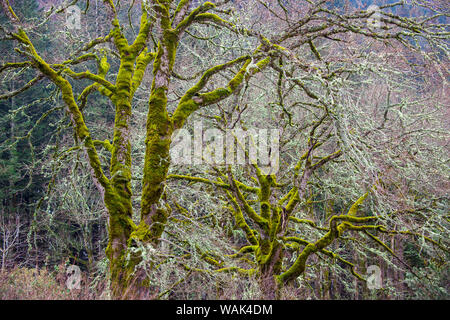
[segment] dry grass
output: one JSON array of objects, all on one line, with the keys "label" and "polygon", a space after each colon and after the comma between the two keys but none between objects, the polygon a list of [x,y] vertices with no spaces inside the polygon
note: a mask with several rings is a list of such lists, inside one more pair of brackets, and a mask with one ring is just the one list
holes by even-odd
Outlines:
[{"label": "dry grass", "polygon": [[104,282],[98,282],[94,283],[90,281],[85,273],[81,273],[81,278],[80,289],[75,289],[69,290],[66,284],[67,278],[64,267],[58,269],[62,271],[49,272],[47,269],[42,269],[19,267],[13,269],[0,271],[0,300],[91,300],[104,299],[109,297],[105,293],[108,289]]}]

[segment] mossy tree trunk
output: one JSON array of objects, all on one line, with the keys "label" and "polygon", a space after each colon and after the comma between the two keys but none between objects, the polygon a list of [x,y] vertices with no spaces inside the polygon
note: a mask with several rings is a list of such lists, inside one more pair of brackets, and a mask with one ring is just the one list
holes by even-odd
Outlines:
[{"label": "mossy tree trunk", "polygon": [[[329,229],[318,227],[314,221],[307,219],[300,219],[293,216],[294,210],[300,202],[305,200],[307,185],[314,171],[328,162],[341,156],[343,152],[339,150],[313,162],[312,150],[318,147],[318,144],[311,144],[310,149],[299,160],[294,172],[294,185],[287,194],[277,201],[273,199],[273,190],[280,187],[276,180],[276,175],[267,175],[254,163],[252,164],[259,187],[251,187],[235,179],[232,172],[228,169],[227,184],[221,179],[227,175],[222,172],[219,181],[214,181],[202,178],[177,175],[170,175],[171,178],[188,180],[216,185],[223,189],[231,205],[236,224],[244,233],[249,244],[230,257],[239,258],[248,253],[253,253],[257,267],[250,270],[232,267],[219,269],[218,271],[237,271],[242,274],[256,274],[259,279],[260,286],[264,299],[279,299],[280,291],[284,285],[292,282],[305,271],[308,260],[310,256],[320,252],[334,258],[338,256],[325,249],[343,234],[345,230],[358,230],[373,229],[374,225],[353,225],[352,223],[360,224],[376,220],[378,217],[356,217],[358,208],[367,197],[368,193],[360,197],[350,208],[346,215],[332,216],[329,221]],[[288,222],[307,224],[318,229],[328,231],[314,243],[295,236],[287,236],[289,232]],[[288,269],[283,269],[283,259],[287,248],[299,252],[295,261]],[[256,205],[250,204],[243,192],[256,194],[258,198]],[[354,265],[344,260],[352,268],[352,272],[361,280],[360,276],[353,271]],[[250,220],[254,228],[250,227]]]},{"label": "mossy tree trunk", "polygon": [[[403,39],[397,34],[367,32],[357,24],[367,20],[365,11],[352,13],[351,19],[331,12],[324,25],[311,28],[309,21],[323,20],[323,15],[329,11],[322,8],[322,1],[296,24],[269,40],[257,31],[244,30],[221,18],[217,14],[228,14],[223,10],[212,11],[214,4],[206,2],[190,11],[190,0],[157,0],[141,1],[142,12],[139,31],[131,45],[124,34],[125,25],[120,24],[118,11],[112,0],[104,0],[103,5],[112,26],[108,35],[90,41],[72,57],[58,64],[49,64],[37,53],[25,30],[30,30],[30,25],[22,23],[7,0],[0,0],[4,13],[12,23],[1,29],[13,28],[3,39],[14,39],[19,45],[17,51],[24,61],[2,64],[0,71],[12,68],[34,68],[39,74],[25,86],[9,94],[0,95],[0,99],[6,99],[26,90],[44,76],[58,87],[72,122],[77,141],[86,153],[94,182],[101,194],[109,216],[109,240],[106,253],[110,263],[112,292],[114,298],[148,297],[150,281],[145,270],[135,270],[143,259],[135,250],[141,244],[157,247],[172,209],[164,201],[164,186],[170,164],[169,153],[172,133],[183,126],[191,114],[201,108],[218,102],[239,92],[245,80],[269,65],[280,73],[279,90],[282,107],[282,77],[286,75],[312,99],[330,116],[328,105],[283,65],[275,65],[272,59],[284,57],[294,63],[295,68],[312,73],[320,70],[314,63],[309,66],[296,56],[293,50],[280,46],[295,39],[297,48],[308,43],[315,58],[319,61],[323,58],[312,42],[324,37],[330,40],[337,32],[358,34],[377,39]],[[319,228],[313,220],[296,218],[293,211],[305,198],[306,189],[314,170],[341,155],[340,150],[323,157],[313,156],[312,152],[322,144],[320,135],[314,139],[314,132],[326,117],[318,117],[309,136],[308,150],[300,159],[295,169],[292,189],[277,202],[271,199],[273,187],[278,187],[274,177],[263,175],[255,165],[258,187],[249,187],[229,176],[228,185],[222,181],[206,181],[224,188],[231,204],[236,224],[244,233],[250,245],[241,249],[240,253],[253,252],[257,265],[252,271],[233,268],[247,274],[257,272],[266,298],[276,298],[281,285],[294,280],[305,271],[307,261],[311,255],[320,253],[339,260],[351,268],[351,272],[361,281],[361,276],[356,274],[353,264],[325,249],[347,230],[368,231],[396,234],[395,230],[389,231],[385,226],[372,224],[378,217],[356,217],[358,207],[367,196],[368,192],[355,202],[346,215],[327,216],[328,226]],[[168,96],[179,43],[186,29],[193,23],[206,23],[242,34],[257,36],[261,44],[253,53],[216,66],[209,67],[195,84],[181,96],[173,114],[168,114]],[[145,157],[143,173],[140,220],[138,224],[133,221],[132,190],[131,186],[132,164],[130,123],[133,98],[153,60],[153,81],[148,97],[148,110],[145,134]],[[86,125],[82,111],[87,104],[89,94],[96,90],[111,100],[115,108],[113,142],[94,140]],[[428,31],[426,27],[414,21],[390,15],[391,25],[417,35],[425,34],[434,40],[441,39],[442,34]],[[324,234],[311,242],[295,235],[287,237],[289,219],[292,223],[308,224]],[[107,78],[109,67],[105,51],[95,46],[111,41],[115,47],[109,57],[117,57],[120,67],[113,83]],[[240,66],[225,86],[205,92],[211,78],[216,74],[235,66]],[[97,73],[72,71],[72,66],[91,60],[97,62]],[[97,152],[97,147],[103,147],[111,153],[108,178]],[[287,269],[282,269],[282,260],[286,249],[294,249],[298,254],[294,263]],[[76,97],[70,81],[80,79],[93,82]],[[249,204],[243,191],[257,193],[259,202]],[[339,75],[333,72],[327,76],[320,75],[327,85],[329,80]],[[149,47],[151,33],[155,34],[155,47],[153,53]],[[386,248],[382,241],[373,235],[372,239]],[[348,23],[342,31],[334,28]],[[418,236],[410,231],[401,231],[406,234]]]},{"label": "mossy tree trunk", "polygon": [[[54,83],[60,90],[72,122],[77,138],[86,152],[94,182],[101,194],[109,217],[109,239],[106,252],[110,265],[112,296],[117,299],[150,297],[148,271],[135,269],[143,259],[134,249],[141,244],[157,246],[171,210],[169,206],[163,203],[165,181],[170,164],[169,153],[172,133],[183,126],[190,115],[198,109],[221,101],[240,89],[244,80],[258,72],[267,64],[268,60],[264,59],[257,63],[258,68],[247,73],[247,67],[251,61],[250,56],[244,56],[206,70],[201,79],[183,95],[174,113],[170,116],[167,111],[168,103],[167,97],[179,42],[186,29],[194,23],[210,22],[218,26],[233,29],[233,25],[215,14],[206,12],[216,7],[213,3],[206,2],[190,11],[190,1],[183,0],[172,10],[173,1],[169,0],[145,2],[140,3],[142,10],[139,31],[131,45],[125,35],[113,1],[104,0],[104,9],[111,22],[112,28],[109,34],[87,43],[81,51],[82,55],[58,64],[49,64],[38,54],[23,28],[21,22],[7,1],[2,0],[1,4],[14,27],[11,35],[23,48],[23,56],[28,60],[19,64],[13,63],[6,67],[32,66]],[[131,179],[132,175],[131,135],[130,128],[133,98],[145,75],[147,68],[153,60],[153,81],[148,100],[148,110],[145,137],[145,157],[143,173],[140,222],[136,224],[132,219],[133,215]],[[112,142],[93,139],[85,123],[82,111],[88,103],[88,96],[96,90],[109,99],[115,107],[115,117]],[[119,55],[119,69],[114,83],[106,79],[110,67],[104,50],[99,50],[101,56],[88,51],[105,42],[112,42]],[[241,64],[239,71],[226,86],[200,94],[213,75],[237,64]],[[109,178],[105,175],[96,147],[105,148],[111,155]],[[97,61],[97,74],[88,71],[76,73],[69,67],[90,60]],[[67,76],[73,80],[86,79],[94,82],[83,90],[77,99]],[[159,36],[155,52],[148,50],[148,42],[154,26]],[[155,12],[156,16],[150,16],[148,12]]]}]

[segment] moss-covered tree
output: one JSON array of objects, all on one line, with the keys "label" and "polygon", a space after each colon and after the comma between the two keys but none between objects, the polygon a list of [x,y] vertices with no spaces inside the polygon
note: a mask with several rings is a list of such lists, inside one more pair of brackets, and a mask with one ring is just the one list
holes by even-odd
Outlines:
[{"label": "moss-covered tree", "polygon": [[[107,35],[88,42],[77,54],[59,63],[48,63],[36,49],[25,24],[8,1],[2,1],[3,12],[10,20],[9,28],[4,30],[7,38],[18,43],[17,53],[23,58],[20,62],[6,62],[1,70],[26,67],[36,70],[38,76],[20,89],[2,96],[3,100],[16,95],[30,87],[43,76],[56,85],[70,116],[77,139],[84,149],[91,168],[92,177],[103,198],[109,214],[109,243],[106,251],[110,262],[111,280],[114,297],[121,298],[137,295],[142,297],[148,294],[146,276],[134,271],[140,260],[134,256],[127,260],[128,249],[139,241],[156,245],[163,229],[171,208],[160,204],[169,165],[169,151],[172,131],[183,126],[187,118],[198,108],[218,102],[228,97],[242,85],[244,78],[252,75],[245,70],[250,61],[250,56],[244,56],[208,69],[194,86],[185,92],[173,114],[169,115],[167,107],[167,96],[180,40],[187,28],[194,23],[209,21],[221,25],[233,26],[214,13],[208,13],[217,6],[208,1],[195,8],[190,8],[190,1],[180,1],[175,5],[174,1],[142,1],[139,31],[131,42],[123,32],[124,26],[119,20],[119,8],[111,1],[105,1],[102,10],[110,19],[111,29]],[[130,126],[133,98],[147,72],[149,64],[153,66],[151,70],[153,79],[148,99],[148,112],[145,136],[146,149],[143,173],[140,222],[136,225],[132,219],[131,157]],[[113,140],[97,141],[92,136],[81,111],[89,102],[88,95],[97,90],[110,99],[115,107],[115,115]],[[235,65],[239,66],[239,70],[226,86],[198,95],[208,82],[211,76]],[[96,46],[107,42],[113,43],[119,65],[114,81],[108,81],[109,62],[106,55],[98,51],[94,53]],[[96,148],[102,146],[112,154],[107,178]],[[97,71],[74,72],[71,68],[87,61],[97,61]],[[71,81],[87,79],[93,82],[77,95]],[[157,36],[155,51],[149,47],[149,40],[154,32]]]},{"label": "moss-covered tree", "polygon": [[[45,56],[36,46],[33,24],[25,20],[9,0],[1,0],[2,12],[10,21],[2,29],[4,40],[13,41],[18,60],[4,62],[0,71],[25,68],[35,71],[35,77],[22,87],[2,95],[0,99],[8,99],[27,90],[44,77],[57,87],[73,128],[77,145],[84,150],[93,181],[100,193],[108,213],[109,237],[106,253],[109,260],[112,292],[115,298],[153,297],[147,272],[142,267],[141,246],[157,247],[172,211],[168,201],[165,186],[170,165],[170,145],[173,132],[183,127],[193,113],[231,97],[238,99],[243,90],[251,86],[251,78],[269,67],[279,80],[275,87],[279,98],[276,104],[291,123],[292,113],[286,109],[282,85],[286,78],[290,87],[301,90],[303,96],[290,107],[299,105],[317,109],[323,112],[312,115],[314,119],[306,152],[295,159],[299,161],[291,173],[294,178],[286,193],[273,201],[273,190],[279,187],[276,177],[261,172],[255,163],[253,168],[258,187],[249,187],[234,177],[231,170],[222,172],[217,181],[199,180],[224,188],[236,223],[243,230],[249,243],[237,256],[249,252],[254,255],[267,298],[275,297],[280,285],[293,281],[303,272],[310,255],[320,253],[340,259],[326,248],[347,230],[361,231],[389,251],[370,231],[397,232],[375,223],[379,218],[374,216],[360,217],[356,215],[358,207],[368,194],[369,190],[363,190],[346,214],[329,216],[325,226],[318,226],[313,220],[293,217],[296,206],[307,197],[308,185],[318,170],[345,154],[351,156],[360,154],[360,145],[355,146],[341,120],[340,105],[335,95],[341,88],[338,84],[359,75],[346,61],[322,60],[323,52],[337,50],[330,45],[318,50],[316,44],[323,42],[338,43],[354,36],[388,44],[396,42],[413,51],[423,44],[412,45],[412,39],[424,38],[435,52],[439,52],[444,36],[441,26],[433,23],[439,14],[420,20],[394,15],[389,9],[403,4],[387,4],[380,8],[385,29],[375,30],[366,22],[375,12],[355,8],[351,12],[336,8],[328,1],[276,2],[257,1],[263,17],[272,17],[276,20],[265,20],[262,28],[239,25],[230,1],[205,2],[195,7],[190,0],[129,1],[127,9],[124,1],[104,0],[100,8],[108,23],[100,37],[85,40],[64,58]],[[200,72],[186,76],[179,75],[174,68],[191,59],[191,52],[181,50],[184,37],[190,36],[197,42],[212,40],[206,35],[197,35],[188,31],[200,24],[235,34],[247,46],[244,54],[234,52],[219,62],[207,61]],[[146,101],[146,127],[142,134],[145,140],[140,203],[133,203],[135,192],[132,188],[133,171],[132,118],[136,101],[144,96]],[[109,138],[96,139],[87,124],[85,110],[96,101],[92,98],[99,94],[108,100],[114,108],[114,124]],[[324,233],[315,241],[288,234],[288,221],[309,225]],[[335,128],[339,141],[326,155],[314,155],[322,143],[316,140],[316,128],[323,125],[324,129],[317,135],[334,136],[329,131]],[[294,264],[283,270],[283,253],[288,247],[298,252]],[[65,5],[82,5],[88,13],[92,4],[88,1],[73,1]],[[64,7],[49,11],[43,22],[64,11]],[[256,205],[249,205],[246,192],[257,194]],[[139,12],[138,29],[134,29],[131,13]],[[107,164],[99,155],[100,147],[109,154]],[[172,91],[175,79],[186,81],[184,85]],[[357,277],[352,264],[342,259]],[[245,3],[235,1],[245,13]],[[133,220],[135,211],[139,211],[139,221]],[[301,54],[313,59],[307,61]]]}]

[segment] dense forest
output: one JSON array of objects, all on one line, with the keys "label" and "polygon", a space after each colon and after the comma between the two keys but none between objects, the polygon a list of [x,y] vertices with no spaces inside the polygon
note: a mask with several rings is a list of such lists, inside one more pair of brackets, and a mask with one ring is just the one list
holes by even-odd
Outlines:
[{"label": "dense forest", "polygon": [[355,299],[448,299],[450,287],[449,268],[450,187],[449,152],[450,106],[449,93],[449,4],[446,0],[371,1],[349,0],[222,0],[0,0],[0,299],[270,299]]}]

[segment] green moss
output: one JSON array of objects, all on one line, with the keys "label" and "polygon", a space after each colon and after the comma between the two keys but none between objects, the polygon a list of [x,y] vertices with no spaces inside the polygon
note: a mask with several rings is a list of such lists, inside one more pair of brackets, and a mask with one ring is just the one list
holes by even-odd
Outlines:
[{"label": "green moss", "polygon": [[236,90],[242,83],[244,79],[246,73],[246,69],[250,62],[251,61],[247,61],[244,65],[231,81],[229,82],[228,86],[229,88],[232,92]]},{"label": "green moss", "polygon": [[157,209],[155,214],[152,215],[152,219],[151,234],[153,238],[153,241],[158,241],[164,230],[168,217],[168,213],[166,210],[162,209]]},{"label": "green moss", "polygon": [[306,266],[306,262],[309,256],[313,253],[317,251],[317,249],[314,244],[310,243],[305,247],[292,266],[285,272],[280,275],[276,276],[277,281],[282,284],[283,284],[290,281],[295,279],[296,278],[301,274],[304,272]]},{"label": "green moss", "polygon": [[271,207],[269,202],[262,201],[260,204],[261,215],[263,218],[268,220],[270,216]]},{"label": "green moss", "polygon": [[259,238],[259,246],[255,253],[256,253],[256,261],[257,261],[259,265],[263,265],[267,263],[269,261],[273,247],[273,243],[268,238],[264,239]]},{"label": "green moss", "polygon": [[[168,11],[168,3],[157,8],[161,14],[161,25],[163,29],[163,35],[158,44],[158,48],[153,67],[154,78],[150,97],[146,129],[146,148],[144,168],[143,187],[141,206],[141,219],[148,221],[150,216],[153,222],[151,230],[155,237],[161,235],[164,225],[167,220],[166,214],[164,210],[155,208],[163,192],[168,170],[170,164],[169,151],[173,129],[173,124],[167,112],[167,92],[168,88],[165,86],[157,86],[157,79],[161,78],[166,78],[166,83],[169,84],[170,76],[175,60],[176,50],[178,43],[177,34],[170,27]],[[167,64],[168,70],[162,70],[162,63]]]},{"label": "green moss", "polygon": [[203,20],[212,21],[219,25],[223,25],[235,28],[235,25],[234,25],[226,20],[223,19],[217,15],[212,13],[203,13],[197,15],[196,20],[201,21]]},{"label": "green moss", "polygon": [[245,234],[248,241],[253,245],[257,245],[258,241],[253,230],[251,229],[245,220],[241,209],[238,203],[236,198],[228,191],[225,191],[233,206],[233,213],[235,220],[236,224],[240,229],[244,231]]},{"label": "green moss", "polygon": [[163,43],[167,51],[167,56],[169,64],[169,70],[172,72],[175,61],[179,39],[178,38],[178,34],[172,29],[166,29],[164,33]]},{"label": "green moss", "polygon": [[160,126],[154,125],[149,131],[146,142],[146,154],[144,168],[143,191],[141,206],[142,208],[142,217],[144,218],[152,213],[152,206],[158,203],[163,191],[163,184],[166,179],[168,170],[170,163],[170,157],[169,150],[171,141],[170,138],[170,130],[166,131],[166,135],[161,135],[162,129]]},{"label": "green moss", "polygon": [[110,67],[110,65],[107,60],[107,56],[105,54],[101,59],[99,65],[99,74],[103,76],[105,76]]},{"label": "green moss", "polygon": [[175,128],[182,128],[185,122],[189,116],[199,108],[199,104],[198,104],[191,99],[190,99],[186,101],[181,101],[178,107],[174,113],[172,117],[172,120],[174,124]]},{"label": "green moss", "polygon": [[120,296],[123,291],[127,286],[126,279],[126,266],[127,240],[135,229],[137,228],[131,218],[131,212],[129,210],[130,206],[124,203],[126,199],[124,199],[114,192],[107,192],[105,195],[105,203],[108,209],[109,215],[109,241],[106,250],[106,254],[110,262],[111,284],[114,297]]},{"label": "green moss", "polygon": [[189,5],[190,0],[180,0],[174,14],[174,17],[176,17],[185,6]]},{"label": "green moss", "polygon": [[271,239],[276,239],[278,233],[281,232],[281,209],[278,207],[274,208],[272,208],[272,215],[270,220],[271,222],[269,235]]},{"label": "green moss", "polygon": [[350,216],[356,216],[357,213],[360,206],[367,197],[368,197],[369,193],[367,192],[362,196],[352,205],[347,214]]},{"label": "green moss", "polygon": [[144,243],[148,242],[151,238],[151,234],[149,226],[143,221],[140,222],[140,223],[134,230],[131,234],[128,240],[128,247],[131,247],[135,245],[140,242]]},{"label": "green moss", "polygon": [[145,48],[137,58],[136,63],[135,71],[134,71],[131,83],[132,89],[130,96],[132,98],[137,89],[141,83],[144,77],[146,69],[149,63],[154,59],[155,55],[154,53],[150,52],[148,52],[146,48]]},{"label": "green moss", "polygon": [[[202,5],[191,11],[189,15],[184,19],[176,26],[174,26],[178,32],[187,28],[199,15],[202,12],[209,10],[216,7],[214,3],[208,2],[206,2],[202,4]],[[186,2],[181,1],[176,11],[176,14],[180,11],[183,6],[186,5]]]},{"label": "green moss", "polygon": [[172,129],[171,121],[167,112],[167,88],[161,87],[154,90],[151,95],[149,101],[149,108],[147,120],[147,125],[146,127],[148,139],[150,135],[157,134],[164,137],[171,133]]}]

